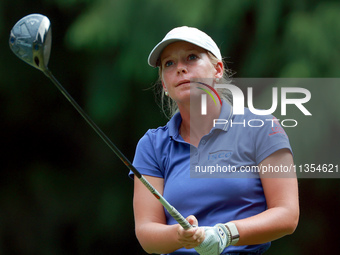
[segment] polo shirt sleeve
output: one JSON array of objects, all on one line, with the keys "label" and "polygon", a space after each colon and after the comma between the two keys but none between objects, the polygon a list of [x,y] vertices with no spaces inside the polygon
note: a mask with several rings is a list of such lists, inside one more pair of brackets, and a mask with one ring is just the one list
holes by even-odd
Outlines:
[{"label": "polo shirt sleeve", "polygon": [[[143,175],[147,175],[151,176],[164,178],[163,174],[161,171],[157,157],[156,151],[154,147],[154,140],[152,139],[153,133],[150,129],[139,141],[137,145],[135,154],[133,162],[133,166]],[[132,171],[129,172],[129,177],[133,179],[134,175]]]},{"label": "polo shirt sleeve", "polygon": [[[256,163],[257,165],[262,161],[273,153],[279,150],[284,148],[289,149],[292,154],[293,154],[290,144],[289,139],[285,131],[282,127],[279,121],[275,117],[271,115],[267,116],[260,116],[264,124],[262,127],[252,129],[255,130],[254,137],[256,153]],[[259,118],[259,116],[256,117]]]}]

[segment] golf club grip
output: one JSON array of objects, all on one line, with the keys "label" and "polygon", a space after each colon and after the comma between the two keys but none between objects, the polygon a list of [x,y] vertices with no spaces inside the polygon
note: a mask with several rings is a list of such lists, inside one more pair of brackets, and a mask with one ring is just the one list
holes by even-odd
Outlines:
[{"label": "golf club grip", "polygon": [[191,228],[193,226],[176,210],[173,206],[170,212],[168,209],[169,214],[186,230]]},{"label": "golf club grip", "polygon": [[188,229],[192,227],[192,226],[176,209],[171,205],[167,201],[150,183],[146,180],[144,176],[141,176],[139,179],[150,192],[157,198],[169,213],[183,228],[187,230]]},{"label": "golf club grip", "polygon": [[96,132],[109,147],[119,158],[135,175],[149,190],[161,203],[166,209],[169,213],[184,229],[188,229],[192,227],[189,223],[174,207],[170,205],[158,191],[149,183],[131,163],[124,155],[113,143],[105,134],[92,120],[84,111],[72,97],[63,87],[59,82],[48,69],[43,72],[54,84],[59,90],[63,94],[79,113]]}]

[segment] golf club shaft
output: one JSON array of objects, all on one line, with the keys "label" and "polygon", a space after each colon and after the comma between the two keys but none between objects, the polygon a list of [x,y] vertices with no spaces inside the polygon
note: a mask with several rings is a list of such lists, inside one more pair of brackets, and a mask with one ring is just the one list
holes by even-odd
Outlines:
[{"label": "golf club shaft", "polygon": [[162,204],[173,218],[185,229],[188,229],[192,227],[188,221],[172,206],[168,203],[162,195],[149,183],[131,163],[123,154],[113,143],[105,134],[92,120],[84,111],[66,90],[53,75],[48,69],[43,71],[46,76],[50,79],[59,90],[68,100],[75,108],[80,114],[87,122],[96,132],[101,138],[118,157],[135,175]]}]

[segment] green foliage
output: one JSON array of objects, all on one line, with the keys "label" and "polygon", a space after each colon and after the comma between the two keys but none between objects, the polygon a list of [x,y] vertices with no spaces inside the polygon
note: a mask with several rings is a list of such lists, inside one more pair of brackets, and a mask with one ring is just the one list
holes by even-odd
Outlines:
[{"label": "green foliage", "polygon": [[[340,10],[340,4],[336,3],[329,4],[323,3],[316,8],[313,12],[305,13],[293,13],[287,23],[287,32],[285,36],[285,47],[287,55],[292,63],[301,62],[301,60],[310,71],[310,76],[313,77],[323,76],[336,77],[339,75],[339,62],[340,52],[338,47],[340,38],[339,31],[340,18],[338,14]],[[289,51],[287,50],[290,45],[295,45]],[[287,67],[287,68],[294,71],[294,69]],[[290,76],[287,72],[285,75]]]}]

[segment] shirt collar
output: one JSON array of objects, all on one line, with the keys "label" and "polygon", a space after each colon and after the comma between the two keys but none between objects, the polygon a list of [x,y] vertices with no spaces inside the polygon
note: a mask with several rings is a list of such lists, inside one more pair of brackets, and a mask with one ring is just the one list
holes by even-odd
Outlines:
[{"label": "shirt collar", "polygon": [[170,120],[167,125],[168,127],[169,132],[169,136],[175,139],[179,136],[179,130],[182,120],[180,113],[181,112],[177,112]]},{"label": "shirt collar", "polygon": [[224,100],[222,100],[222,105],[220,115],[218,120],[221,120],[215,122],[215,126],[211,130],[218,129],[225,131],[229,131],[228,130],[230,126],[230,123],[233,116],[232,105]]}]

